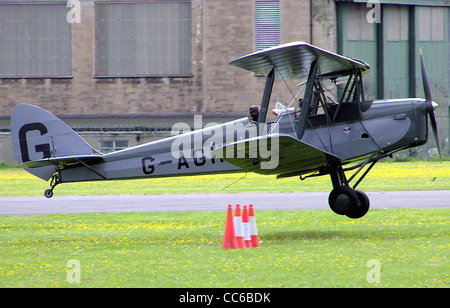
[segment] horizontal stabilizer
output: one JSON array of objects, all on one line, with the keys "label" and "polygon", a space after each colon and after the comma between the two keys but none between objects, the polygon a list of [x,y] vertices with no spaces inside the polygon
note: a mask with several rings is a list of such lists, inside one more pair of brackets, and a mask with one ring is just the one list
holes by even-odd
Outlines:
[{"label": "horizontal stabilizer", "polygon": [[20,165],[20,167],[25,168],[35,168],[49,166],[58,166],[61,168],[72,165],[75,165],[85,163],[89,163],[97,161],[101,159],[103,155],[81,155],[77,156],[70,156],[50,158],[42,159],[33,161],[29,161]]},{"label": "horizontal stabilizer", "polygon": [[332,154],[321,150],[288,135],[278,134],[272,134],[249,139],[226,145],[213,151],[214,155],[222,159],[247,171],[263,174],[271,174],[278,175],[279,177],[303,174],[327,165],[327,163],[333,160],[339,160],[339,158]]}]

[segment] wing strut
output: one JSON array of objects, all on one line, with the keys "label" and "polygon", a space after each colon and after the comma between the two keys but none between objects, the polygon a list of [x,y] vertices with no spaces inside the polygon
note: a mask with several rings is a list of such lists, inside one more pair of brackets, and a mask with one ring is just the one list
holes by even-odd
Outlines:
[{"label": "wing strut", "polygon": [[309,108],[314,92],[314,86],[319,65],[318,64],[318,59],[316,58],[312,63],[309,72],[307,83],[303,100],[302,107],[300,111],[299,120],[296,127],[297,138],[300,140],[302,137],[306,128],[307,118],[310,108]]},{"label": "wing strut", "polygon": [[[275,78],[275,70],[276,69],[272,68],[267,77],[264,91],[261,104],[260,109],[259,115],[257,120],[257,124],[261,123],[265,123],[268,107],[270,100],[274,82]],[[260,135],[259,129],[259,125],[257,125],[258,135]]]}]

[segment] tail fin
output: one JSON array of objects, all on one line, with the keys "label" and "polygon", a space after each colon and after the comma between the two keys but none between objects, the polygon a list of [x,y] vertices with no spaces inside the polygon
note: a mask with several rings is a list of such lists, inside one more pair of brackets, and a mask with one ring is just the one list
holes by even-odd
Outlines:
[{"label": "tail fin", "polygon": [[[43,161],[57,161],[57,158],[84,155],[91,155],[97,152],[82,138],[72,129],[62,121],[52,114],[36,106],[25,104],[20,104],[15,107],[11,116],[11,136],[14,153],[17,160],[20,164],[30,165],[30,162]],[[25,167],[27,171],[44,180],[49,180],[57,170],[56,164],[38,165],[31,167]]]}]

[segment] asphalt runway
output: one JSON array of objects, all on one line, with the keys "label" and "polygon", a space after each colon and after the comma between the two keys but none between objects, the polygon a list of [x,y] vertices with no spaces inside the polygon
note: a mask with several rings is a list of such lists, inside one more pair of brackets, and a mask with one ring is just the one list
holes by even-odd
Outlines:
[{"label": "asphalt runway", "polygon": [[[60,196],[56,195],[50,199],[43,197],[0,197],[0,215],[25,215],[95,213],[124,212],[213,211],[226,211],[228,204],[237,204],[244,205],[253,204],[256,210],[301,210],[328,209],[328,192],[296,192],[294,193],[261,193],[195,194],[163,195],[130,195],[108,196]],[[435,208],[450,207],[450,190],[445,191],[403,191],[381,192],[366,192],[370,199],[371,208],[385,209],[396,208]]]}]

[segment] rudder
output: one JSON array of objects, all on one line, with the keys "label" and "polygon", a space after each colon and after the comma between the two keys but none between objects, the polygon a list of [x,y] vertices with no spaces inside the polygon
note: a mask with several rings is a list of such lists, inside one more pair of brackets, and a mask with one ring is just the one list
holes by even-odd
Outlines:
[{"label": "rudder", "polygon": [[[20,104],[15,107],[11,116],[11,136],[14,153],[17,160],[20,164],[44,159],[80,155],[90,155],[97,152],[71,128],[58,118],[49,112],[39,107],[27,104]],[[42,179],[49,180],[57,170],[56,166],[50,165],[48,166],[41,166],[34,168],[24,168],[29,172]]]}]

